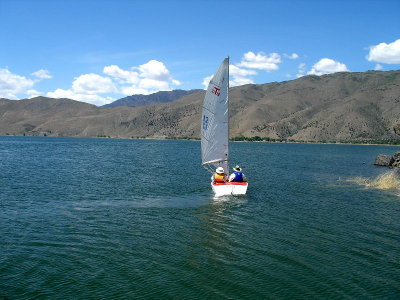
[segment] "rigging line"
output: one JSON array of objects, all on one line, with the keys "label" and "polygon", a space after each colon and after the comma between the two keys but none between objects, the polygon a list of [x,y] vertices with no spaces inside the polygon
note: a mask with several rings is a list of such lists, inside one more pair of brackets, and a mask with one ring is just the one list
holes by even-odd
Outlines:
[{"label": "rigging line", "polygon": [[210,165],[202,165],[206,170],[212,174],[214,173],[213,167],[212,169]]},{"label": "rigging line", "polygon": [[203,106],[203,109],[207,110],[209,112],[213,115],[217,114],[216,113],[211,111],[211,110],[206,107]]},{"label": "rigging line", "polygon": [[201,136],[205,138],[204,139],[208,142],[211,141],[204,136],[203,135]]}]

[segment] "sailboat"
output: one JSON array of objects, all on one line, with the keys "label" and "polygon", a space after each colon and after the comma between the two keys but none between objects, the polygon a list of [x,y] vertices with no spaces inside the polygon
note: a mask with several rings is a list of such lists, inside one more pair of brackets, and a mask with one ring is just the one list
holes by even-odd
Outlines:
[{"label": "sailboat", "polygon": [[[224,59],[219,68],[210,81],[204,99],[202,112],[201,135],[202,165],[212,171],[219,167],[223,168],[225,174],[229,174],[229,57]],[[229,195],[243,195],[247,193],[248,182],[237,182],[215,183],[211,182],[211,186],[216,196]]]}]

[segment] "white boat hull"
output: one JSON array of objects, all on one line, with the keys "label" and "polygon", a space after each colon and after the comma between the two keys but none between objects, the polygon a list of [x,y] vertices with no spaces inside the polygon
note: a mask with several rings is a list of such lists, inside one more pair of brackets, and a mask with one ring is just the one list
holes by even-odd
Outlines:
[{"label": "white boat hull", "polygon": [[234,195],[245,195],[247,191],[248,186],[248,182],[232,182],[228,183],[211,183],[212,188],[215,194],[215,196]]}]

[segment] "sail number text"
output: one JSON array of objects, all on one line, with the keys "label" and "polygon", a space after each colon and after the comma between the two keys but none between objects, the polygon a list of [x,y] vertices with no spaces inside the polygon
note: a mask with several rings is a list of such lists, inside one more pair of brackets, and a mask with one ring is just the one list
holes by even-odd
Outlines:
[{"label": "sail number text", "polygon": [[203,130],[207,130],[208,124],[208,118],[205,114],[203,117],[203,127],[202,125],[203,129]]},{"label": "sail number text", "polygon": [[220,88],[214,87],[212,91],[210,92],[218,96],[220,96]]}]

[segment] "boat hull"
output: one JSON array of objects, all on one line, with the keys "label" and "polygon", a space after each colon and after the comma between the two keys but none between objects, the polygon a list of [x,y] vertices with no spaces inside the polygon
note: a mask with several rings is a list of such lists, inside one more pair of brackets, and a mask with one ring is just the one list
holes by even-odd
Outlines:
[{"label": "boat hull", "polygon": [[226,183],[211,183],[212,188],[215,194],[215,196],[234,195],[245,195],[247,191],[248,186],[248,182],[230,182]]}]

